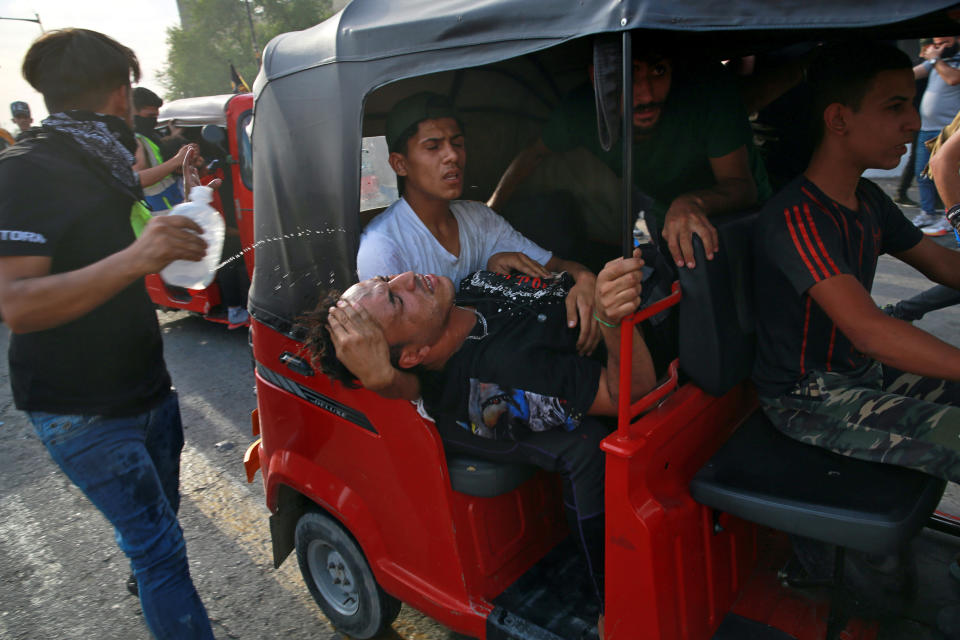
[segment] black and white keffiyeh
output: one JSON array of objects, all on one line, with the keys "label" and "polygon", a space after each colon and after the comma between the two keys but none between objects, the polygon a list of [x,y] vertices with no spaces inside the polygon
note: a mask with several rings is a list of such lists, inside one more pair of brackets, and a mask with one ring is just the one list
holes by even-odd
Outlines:
[{"label": "black and white keffiyeh", "polygon": [[136,157],[127,145],[132,145],[135,149],[135,140],[128,126],[119,117],[78,110],[54,113],[42,121],[42,125],[46,129],[69,135],[87,153],[105,166],[114,177],[124,185],[135,191],[140,190],[139,178],[132,168]]}]

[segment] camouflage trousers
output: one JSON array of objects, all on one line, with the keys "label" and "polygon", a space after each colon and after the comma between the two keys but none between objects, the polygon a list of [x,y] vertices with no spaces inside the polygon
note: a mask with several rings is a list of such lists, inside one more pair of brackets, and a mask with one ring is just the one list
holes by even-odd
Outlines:
[{"label": "camouflage trousers", "polygon": [[811,372],[790,391],[776,398],[761,398],[761,404],[766,414],[777,428],[792,438],[856,458],[913,468],[950,481],[960,482],[960,383],[918,376],[875,363],[861,373],[854,375],[829,372]]}]

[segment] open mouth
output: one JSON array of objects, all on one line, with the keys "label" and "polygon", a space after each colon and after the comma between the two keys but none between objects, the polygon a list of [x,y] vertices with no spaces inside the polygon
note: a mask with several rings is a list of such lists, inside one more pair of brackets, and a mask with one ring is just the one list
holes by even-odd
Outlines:
[{"label": "open mouth", "polygon": [[432,295],[435,291],[435,283],[432,275],[418,274],[417,277],[423,288],[430,292]]}]

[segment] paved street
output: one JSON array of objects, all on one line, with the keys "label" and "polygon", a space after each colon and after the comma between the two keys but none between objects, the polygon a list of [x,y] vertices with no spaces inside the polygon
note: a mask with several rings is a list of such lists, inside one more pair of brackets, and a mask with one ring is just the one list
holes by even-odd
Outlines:
[{"label": "paved street", "polygon": [[[278,571],[272,568],[269,533],[260,476],[250,485],[243,478],[242,455],[250,440],[250,411],[256,406],[246,335],[180,312],[160,312],[169,368],[179,392],[188,442],[183,455],[181,516],[195,581],[212,617],[217,638],[263,639],[267,638],[338,639],[309,596],[292,557]],[[12,407],[5,358],[0,359],[0,518],[0,639],[81,638],[132,640],[148,637],[137,600],[127,594],[124,584],[128,571],[127,562],[114,544],[109,526],[54,467],[23,416]],[[875,300],[882,305],[924,290],[927,281],[913,270],[884,257],[875,287]],[[406,607],[389,638],[411,640],[451,638],[448,631]],[[953,344],[960,344],[960,307],[933,313],[916,324]],[[953,486],[947,509],[960,514],[960,495]],[[9,336],[6,327],[0,327],[0,350],[5,354]],[[956,245],[951,236],[939,242]]]}]

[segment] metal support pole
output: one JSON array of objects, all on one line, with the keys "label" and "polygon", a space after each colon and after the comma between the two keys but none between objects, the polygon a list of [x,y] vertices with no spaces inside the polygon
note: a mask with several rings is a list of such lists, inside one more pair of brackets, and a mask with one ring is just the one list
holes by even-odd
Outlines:
[{"label": "metal support pole", "polygon": [[622,133],[621,137],[622,141],[622,243],[623,257],[628,258],[632,256],[633,250],[633,237],[632,233],[633,221],[633,158],[632,154],[633,142],[633,124],[632,120],[633,104],[632,41],[630,31],[624,31],[622,35],[622,103],[621,107]]}]

